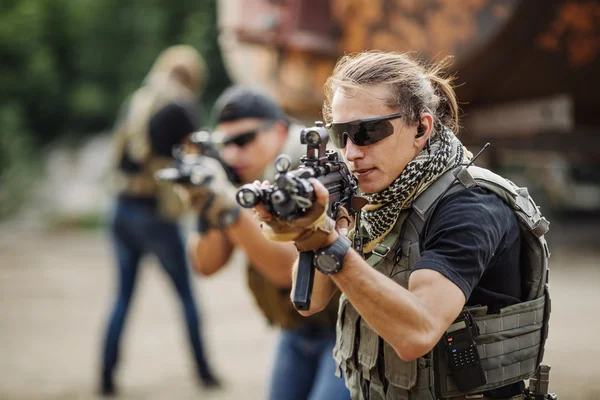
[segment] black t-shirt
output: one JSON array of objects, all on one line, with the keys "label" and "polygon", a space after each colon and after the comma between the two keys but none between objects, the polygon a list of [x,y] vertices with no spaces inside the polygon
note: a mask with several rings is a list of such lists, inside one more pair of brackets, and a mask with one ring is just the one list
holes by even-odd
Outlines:
[{"label": "black t-shirt", "polygon": [[[442,199],[432,215],[426,228],[421,234],[421,258],[412,269],[430,269],[440,272],[460,288],[467,299],[467,305],[477,305],[488,306],[488,312],[493,313],[504,307],[520,302],[522,294],[520,268],[520,233],[516,215],[499,197],[481,188],[474,188],[461,190]],[[521,382],[485,393],[491,397],[505,398],[522,392],[524,385]]]},{"label": "black t-shirt", "polygon": [[461,190],[442,199],[434,211],[421,238],[421,259],[415,264],[414,269],[430,269],[440,272],[460,288],[467,299],[467,305],[488,305],[488,312],[496,312],[501,308],[521,301],[521,279],[519,263],[520,253],[520,236],[518,222],[515,214],[499,197],[481,188],[474,188]]}]

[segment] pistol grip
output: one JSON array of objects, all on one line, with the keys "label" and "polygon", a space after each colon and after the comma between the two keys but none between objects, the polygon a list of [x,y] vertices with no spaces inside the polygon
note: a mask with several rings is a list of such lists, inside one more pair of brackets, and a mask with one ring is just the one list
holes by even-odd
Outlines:
[{"label": "pistol grip", "polygon": [[312,291],[314,279],[314,270],[313,263],[314,251],[306,251],[300,253],[299,260],[298,269],[294,289],[292,302],[293,301],[294,305],[297,310],[308,310],[310,307]]}]

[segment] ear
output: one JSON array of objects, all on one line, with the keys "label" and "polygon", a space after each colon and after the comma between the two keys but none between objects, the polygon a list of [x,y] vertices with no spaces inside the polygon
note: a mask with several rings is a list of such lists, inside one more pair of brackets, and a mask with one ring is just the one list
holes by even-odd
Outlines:
[{"label": "ear", "polygon": [[433,118],[430,113],[424,112],[426,113],[421,114],[419,124],[417,127],[414,142],[415,140],[415,146],[420,149],[424,148],[431,135],[433,132]]}]

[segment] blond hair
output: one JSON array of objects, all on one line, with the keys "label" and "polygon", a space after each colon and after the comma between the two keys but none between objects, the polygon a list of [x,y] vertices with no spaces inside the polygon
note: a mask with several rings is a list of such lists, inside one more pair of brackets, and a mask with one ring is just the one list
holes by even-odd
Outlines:
[{"label": "blond hair", "polygon": [[197,50],[191,46],[187,45],[176,45],[167,48],[158,56],[151,69],[146,77],[146,81],[152,81],[155,76],[174,74],[181,79],[183,74],[185,77],[180,82],[195,95],[199,95],[203,91],[208,75],[208,70],[205,61]]},{"label": "blond hair", "polygon": [[459,110],[458,103],[454,89],[452,85],[453,77],[446,75],[444,71],[449,62],[449,58],[430,66],[426,66],[407,53],[384,52],[378,51],[367,51],[343,56],[338,61],[331,76],[325,84],[325,101],[323,107],[323,116],[327,122],[332,122],[331,105],[336,89],[368,89],[369,86],[382,84],[389,88],[386,103],[389,107],[397,109],[405,115],[406,122],[410,125],[415,125],[419,123],[421,114],[428,112],[433,116],[435,121],[441,123],[457,134],[459,129]]}]

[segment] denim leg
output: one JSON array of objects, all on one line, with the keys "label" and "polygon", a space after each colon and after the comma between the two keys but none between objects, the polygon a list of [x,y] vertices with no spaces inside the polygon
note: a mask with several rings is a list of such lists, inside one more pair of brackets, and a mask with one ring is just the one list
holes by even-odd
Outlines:
[{"label": "denim leg", "polygon": [[119,344],[135,285],[140,259],[142,255],[142,251],[130,235],[117,214],[117,216],[112,227],[112,233],[118,265],[118,295],[112,311],[104,343],[103,373],[109,375],[111,374],[119,359]]},{"label": "denim leg", "polygon": [[280,335],[279,341],[277,346],[274,365],[270,380],[269,396],[268,400],[306,400],[311,390],[315,376],[316,366],[311,353],[313,352],[312,344],[296,332],[283,330]]},{"label": "denim leg", "polygon": [[317,372],[309,400],[350,400],[350,395],[349,391],[346,387],[343,377],[340,379],[335,375],[336,365],[333,355],[333,350],[335,343],[335,331],[332,331],[321,339],[321,345],[319,362]]},{"label": "denim leg", "polygon": [[154,231],[155,234],[149,240],[148,247],[158,258],[163,268],[170,278],[179,296],[182,305],[188,332],[188,336],[194,353],[195,359],[200,376],[205,378],[212,375],[206,359],[204,346],[200,332],[200,321],[190,281],[185,251],[182,238],[179,230],[176,224],[161,222],[160,227]]}]

